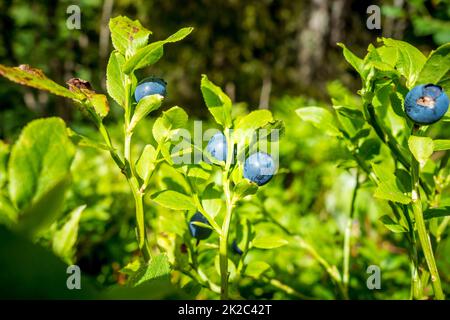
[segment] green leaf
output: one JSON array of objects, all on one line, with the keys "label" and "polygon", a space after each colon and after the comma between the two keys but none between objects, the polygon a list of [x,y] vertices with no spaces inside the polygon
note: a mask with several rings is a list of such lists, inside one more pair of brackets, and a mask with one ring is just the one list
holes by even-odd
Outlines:
[{"label": "green leaf", "polygon": [[394,71],[395,66],[398,60],[398,50],[393,47],[388,47],[384,46],[376,48],[370,44],[368,49],[369,53],[364,60],[368,60],[365,62],[372,65],[376,68],[382,71]]},{"label": "green leaf", "polygon": [[107,89],[108,94],[123,108],[125,108],[125,99],[126,95],[125,90],[125,76],[122,71],[122,67],[125,62],[125,57],[117,51],[113,51],[110,56],[107,67],[106,83]]},{"label": "green leaf", "polygon": [[357,140],[357,133],[361,132],[364,125],[365,121],[364,117],[361,111],[341,106],[332,106],[336,111],[337,118],[342,127],[352,139]]},{"label": "green leaf", "polygon": [[120,272],[126,275],[130,276],[137,272],[141,267],[141,261],[138,259],[137,259],[130,262],[124,267],[120,270]]},{"label": "green leaf", "polygon": [[[248,114],[237,120],[235,127],[233,131],[233,138],[239,145],[249,139],[251,139],[256,134],[255,138],[260,139],[264,138],[270,134],[271,128],[262,128],[265,126],[273,122],[273,117],[271,112],[267,110],[256,110]],[[266,130],[266,132],[258,132],[260,128]]]},{"label": "green leaf", "polygon": [[271,269],[271,266],[267,263],[263,261],[253,261],[249,262],[245,269],[245,274],[249,276],[254,278],[258,278],[267,271]]},{"label": "green leaf", "polygon": [[378,163],[372,163],[372,168],[374,172],[378,179],[382,182],[395,181],[395,176],[394,174],[388,166],[384,163],[376,164]]},{"label": "green leaf", "polygon": [[417,82],[421,84],[433,83],[434,84],[439,84],[441,81],[450,70],[450,43],[446,43],[435,50],[431,53],[421,71]]},{"label": "green leaf", "polygon": [[0,141],[0,190],[5,186],[7,179],[7,164],[9,156],[10,150],[10,146],[2,141],[1,139]]},{"label": "green leaf", "polygon": [[208,214],[212,218],[216,217],[219,213],[222,207],[223,202],[222,199],[222,193],[220,189],[214,183],[210,183],[201,194],[201,203],[203,208]]},{"label": "green leaf", "polygon": [[18,217],[18,213],[14,206],[8,198],[4,196],[0,193],[0,224],[4,224],[10,227],[14,227],[12,226],[17,223]]},{"label": "green leaf", "polygon": [[150,95],[143,98],[139,101],[136,107],[128,129],[130,131],[132,131],[139,122],[151,112],[158,109],[161,105],[162,101],[164,97],[158,94],[154,94],[156,95]]},{"label": "green leaf", "polygon": [[296,110],[297,115],[304,121],[310,122],[312,125],[321,130],[326,134],[333,136],[337,136],[339,137],[343,135],[339,130],[335,123],[333,115],[327,110],[323,108],[319,107],[303,107],[305,108],[300,108]]},{"label": "green leaf", "polygon": [[439,151],[450,150],[450,140],[435,140],[433,141],[434,151]]},{"label": "green leaf", "polygon": [[89,147],[101,150],[104,150],[109,151],[110,149],[107,145],[91,139],[87,137],[76,132],[70,128],[67,128],[67,134],[70,139],[75,146]]},{"label": "green leaf", "polygon": [[135,55],[128,60],[124,65],[123,69],[124,73],[129,74],[134,71],[142,68],[146,67],[155,63],[162,57],[163,51],[163,46],[168,43],[172,43],[177,42],[183,39],[193,31],[193,28],[183,28],[178,31],[174,34],[169,37],[165,40],[152,43],[138,50]]},{"label": "green leaf", "polygon": [[343,43],[338,43],[337,45],[341,47],[343,50],[343,54],[347,62],[362,76],[363,74],[364,65],[364,61],[362,59],[358,57],[354,54],[348,49],[346,47]]},{"label": "green leaf", "polygon": [[131,275],[128,281],[128,284],[133,287],[139,286],[149,281],[155,280],[161,278],[167,278],[170,273],[170,266],[168,258],[165,254],[161,254],[152,257],[151,261],[147,264],[141,265],[137,272]]},{"label": "green leaf", "polygon": [[198,187],[200,185],[206,182],[210,179],[212,169],[210,165],[205,163],[202,163],[196,166],[190,166],[187,173],[187,176],[191,182],[191,184]]},{"label": "green leaf", "polygon": [[378,186],[375,192],[374,196],[378,198],[386,200],[400,203],[407,204],[411,201],[410,197],[406,193],[406,188],[402,185],[401,177],[399,173],[394,174],[386,163],[379,163],[381,164],[372,163],[372,168],[379,181]]},{"label": "green leaf", "polygon": [[429,158],[433,153],[434,149],[434,144],[432,139],[428,137],[411,136],[408,140],[408,146],[414,157],[419,163],[422,168],[426,163]]},{"label": "green leaf", "polygon": [[28,65],[21,65],[17,67],[8,67],[0,64],[0,75],[1,75],[16,83],[27,86],[42,90],[47,91],[56,95],[64,97],[75,100],[79,100],[83,97],[77,94],[47,78],[40,69],[33,68]]},{"label": "green leaf", "polygon": [[272,249],[280,247],[288,244],[289,242],[285,239],[279,236],[275,235],[271,235],[267,236],[259,236],[255,237],[252,242],[252,246],[257,248],[264,249]]},{"label": "green leaf", "polygon": [[0,282],[2,290],[0,290],[0,299],[69,299],[79,299],[84,300],[95,299],[99,299],[98,287],[94,279],[87,276],[87,272],[81,271],[81,290],[68,290],[66,283],[71,274],[67,273],[68,266],[57,257],[50,251],[37,244],[17,233],[0,226],[0,263],[2,270],[0,273]]},{"label": "green leaf", "polygon": [[147,181],[155,167],[155,165],[157,154],[155,149],[152,145],[148,144],[144,147],[144,149],[141,155],[136,164],[136,170],[139,176],[145,181]]},{"label": "green leaf", "polygon": [[391,181],[382,182],[379,184],[374,194],[375,197],[378,198],[386,200],[400,203],[404,204],[408,204],[411,202],[411,198],[400,191],[397,186],[395,182],[396,181],[389,180]]},{"label": "green leaf", "polygon": [[71,92],[73,92],[80,97],[77,101],[83,108],[86,108],[89,113],[94,121],[98,126],[99,119],[103,119],[109,112],[109,104],[107,99],[105,95],[96,93],[91,87],[90,82],[77,78],[71,78],[67,83]]},{"label": "green leaf", "polygon": [[238,200],[243,198],[249,195],[255,194],[258,190],[258,186],[254,183],[246,179],[242,179],[234,188],[233,190],[234,196],[236,199],[234,200]]},{"label": "green leaf", "polygon": [[268,123],[274,120],[271,112],[268,110],[257,110],[249,113],[238,120],[235,126],[235,130],[240,130],[238,129],[245,130],[254,130],[264,126]]},{"label": "green leaf", "polygon": [[231,100],[222,90],[222,89],[211,82],[206,75],[202,75],[201,85],[201,89],[204,100],[206,105],[213,116],[216,122],[226,128],[230,128],[232,125],[232,115],[231,117],[232,104]]},{"label": "green leaf", "polygon": [[46,118],[32,121],[23,129],[18,141],[13,146],[9,162],[9,190],[11,199],[18,208],[22,209],[48,191],[57,182],[68,175],[73,158],[75,154],[75,148],[67,135],[66,127],[64,121],[59,118]]},{"label": "green leaf", "polygon": [[430,219],[439,217],[443,217],[450,216],[450,206],[446,206],[448,207],[436,208],[430,208],[424,211],[423,216],[424,214],[424,219]]},{"label": "green leaf", "polygon": [[182,108],[175,106],[168,110],[163,113],[155,122],[153,126],[152,132],[155,139],[158,143],[165,141],[170,138],[173,130],[178,129],[184,127],[188,120],[188,116],[186,112]]},{"label": "green leaf", "polygon": [[204,228],[210,229],[214,231],[214,229],[211,225],[203,223],[198,221],[195,221],[190,223],[198,226]]},{"label": "green leaf", "polygon": [[398,59],[396,65],[397,70],[407,79],[406,85],[409,89],[415,84],[424,65],[426,61],[426,57],[416,48],[408,43],[403,41],[386,38],[382,38],[383,43],[388,47],[392,47],[397,49]]},{"label": "green leaf", "polygon": [[110,19],[109,26],[111,34],[111,37],[114,48],[120,52],[124,56],[128,58],[132,57],[136,52],[136,51],[148,44],[148,37],[150,36],[151,32],[142,26],[138,20],[133,21],[127,17],[119,16],[114,18]]},{"label": "green leaf", "polygon": [[[448,72],[447,72],[445,76],[441,79],[438,84],[442,87],[445,92],[450,92],[450,71]],[[441,120],[444,121],[446,118],[448,123],[450,117],[448,116],[443,116],[445,117]]]},{"label": "green leaf", "polygon": [[109,112],[110,108],[109,109],[109,104],[106,96],[102,94],[99,94],[95,93],[91,95],[87,95],[87,98],[92,106],[99,117],[103,119]]},{"label": "green leaf", "polygon": [[[283,137],[285,133],[285,125],[283,121],[281,120],[273,120],[262,126],[260,131],[258,132],[260,140],[261,139],[266,138],[270,136],[270,140],[272,141],[276,141]],[[274,132],[277,132],[277,135],[271,136],[269,135],[273,135]]]},{"label": "green leaf", "polygon": [[77,239],[78,233],[78,229],[80,218],[82,213],[86,207],[86,205],[82,205],[73,210],[70,214],[69,220],[65,223],[61,229],[56,231],[53,236],[52,245],[53,251],[59,256],[65,260],[68,264],[72,264],[73,262],[74,247]]},{"label": "green leaf", "polygon": [[174,210],[196,210],[196,207],[191,197],[187,195],[171,190],[165,190],[156,193],[151,196],[152,200],[158,204],[164,207]]},{"label": "green leaf", "polygon": [[162,155],[164,160],[170,165],[173,166],[174,164],[170,151],[170,147],[171,143],[169,142],[161,142],[159,143],[160,149],[160,151]]},{"label": "green leaf", "polygon": [[386,215],[384,215],[379,219],[381,223],[383,223],[386,228],[395,233],[399,233],[408,232],[408,230],[403,226],[393,220],[390,216]]},{"label": "green leaf", "polygon": [[65,193],[71,183],[70,176],[65,176],[51,185],[46,187],[46,191],[42,194],[20,213],[17,227],[19,231],[33,238],[49,227],[57,220],[62,211],[64,202]]}]

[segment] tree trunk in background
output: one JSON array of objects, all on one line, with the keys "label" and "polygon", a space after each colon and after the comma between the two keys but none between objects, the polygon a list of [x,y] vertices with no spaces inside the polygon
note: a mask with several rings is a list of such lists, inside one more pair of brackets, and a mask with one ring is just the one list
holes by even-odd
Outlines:
[{"label": "tree trunk in background", "polygon": [[326,61],[326,53],[329,46],[334,47],[336,43],[343,40],[345,27],[345,18],[347,14],[346,9],[351,1],[348,0],[313,0],[308,7],[303,9],[300,24],[299,22],[298,45],[299,78],[301,82],[306,85],[311,84],[319,70],[323,69],[323,62]]},{"label": "tree trunk in background", "polygon": [[225,92],[230,98],[233,103],[235,102],[236,96],[236,87],[234,83],[232,82],[227,82],[225,86]]},{"label": "tree trunk in background", "polygon": [[259,104],[259,109],[269,109],[269,104],[272,86],[271,72],[268,70],[265,75],[262,82]]},{"label": "tree trunk in background", "polygon": [[[46,8],[47,10],[46,14],[48,23],[44,37],[52,41],[52,45],[54,44],[58,45],[60,37],[57,18],[56,18],[58,10],[58,0],[51,0]],[[47,110],[44,111],[46,116],[54,114],[55,110],[57,115],[67,121],[71,118],[71,113],[68,100],[55,95],[53,107],[51,104],[46,104]],[[68,72],[73,73],[69,70],[67,70],[63,62],[56,56],[49,59],[49,67],[50,71],[49,73],[56,83],[64,84],[67,79],[64,79]]]},{"label": "tree trunk in background", "polygon": [[[386,37],[392,37],[398,39],[404,38],[403,37],[403,36],[406,26],[406,22],[404,18],[400,18],[388,17],[385,20],[384,25],[382,25],[383,36]],[[394,6],[398,8],[403,9],[405,2],[404,0],[394,0],[393,6]]]},{"label": "tree trunk in background", "polygon": [[298,27],[302,28],[298,38],[299,44],[298,61],[300,69],[299,72],[300,80],[305,84],[310,84],[313,78],[313,75],[320,63],[322,63],[325,51],[327,31],[328,31],[330,21],[329,6],[329,0],[313,0],[309,8],[307,8],[301,13],[306,24]]},{"label": "tree trunk in background", "polygon": [[[109,20],[111,16],[114,4],[114,0],[106,0],[103,5],[101,23],[99,37],[99,48],[100,70],[106,70],[107,63],[108,59],[110,35],[109,28]],[[105,72],[101,82],[102,89],[106,91],[106,74]]]},{"label": "tree trunk in background", "polygon": [[341,42],[344,38],[345,24],[345,20],[346,12],[348,1],[346,0],[336,0],[332,1],[331,8],[331,13],[330,36],[330,40],[329,42],[330,46],[335,46],[337,42]]}]

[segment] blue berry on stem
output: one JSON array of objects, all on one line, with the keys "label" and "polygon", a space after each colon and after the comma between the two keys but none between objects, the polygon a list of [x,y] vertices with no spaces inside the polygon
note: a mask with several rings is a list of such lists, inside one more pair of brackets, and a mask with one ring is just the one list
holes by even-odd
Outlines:
[{"label": "blue berry on stem", "polygon": [[167,83],[163,80],[164,79],[153,77],[148,77],[140,82],[136,87],[134,95],[136,102],[138,102],[143,98],[150,95],[158,94],[164,96],[165,98],[167,93],[166,88]]},{"label": "blue berry on stem", "polygon": [[193,223],[194,222],[200,222],[205,224],[210,225],[209,221],[204,217],[204,215],[199,212],[196,212],[191,218],[189,224],[189,229],[192,236],[193,237],[199,240],[203,240],[208,238],[211,234],[212,233],[212,229],[207,228],[199,226]]},{"label": "blue berry on stem", "polygon": [[244,177],[254,182],[260,186],[264,185],[272,178],[276,170],[274,161],[272,157],[268,154],[263,152],[258,152],[249,156],[246,160],[244,164]]},{"label": "blue berry on stem", "polygon": [[437,122],[444,116],[448,109],[449,105],[449,99],[447,95],[440,86],[432,84],[427,84],[425,85],[419,85],[410,90],[406,96],[404,105],[406,113],[411,120],[420,125],[428,125]]},{"label": "blue berry on stem", "polygon": [[213,158],[219,161],[226,161],[227,157],[227,144],[225,135],[223,133],[219,132],[214,135],[209,141],[206,148]]}]

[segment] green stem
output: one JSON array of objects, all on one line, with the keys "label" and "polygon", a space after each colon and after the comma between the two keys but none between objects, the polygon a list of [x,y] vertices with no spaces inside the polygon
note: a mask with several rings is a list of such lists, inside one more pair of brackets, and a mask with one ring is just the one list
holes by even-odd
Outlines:
[{"label": "green stem", "polygon": [[356,200],[357,192],[359,188],[359,170],[357,169],[355,181],[355,185],[351,201],[350,212],[349,217],[346,224],[344,241],[343,256],[343,285],[345,292],[345,296],[349,297],[348,296],[349,276],[350,257],[351,239],[351,232],[355,211],[355,204]]},{"label": "green stem", "polygon": [[[412,222],[408,211],[406,206],[404,206],[403,214],[405,217],[408,224],[409,232],[408,240],[410,244],[409,253],[410,257],[411,279],[411,299],[421,299],[423,295],[422,281],[421,281],[419,273],[419,262],[417,248],[416,238]],[[392,204],[393,208],[396,204]]]},{"label": "green stem", "polygon": [[411,259],[411,295],[412,299],[421,299],[423,292],[422,283],[420,278],[418,264],[419,266],[418,259],[418,255],[416,246],[414,241],[412,244],[411,256],[410,261]]},{"label": "green stem", "polygon": [[226,198],[226,211],[224,220],[222,225],[222,229],[220,237],[219,247],[220,263],[221,285],[221,300],[228,300],[228,280],[229,276],[228,271],[228,237],[230,224],[231,220],[232,210],[231,195],[229,189],[229,182],[225,180],[224,190]]},{"label": "green stem", "polygon": [[114,147],[113,147],[111,139],[107,130],[103,123],[99,120],[98,127],[99,131],[105,142],[109,150],[111,156],[114,161],[123,173],[126,173],[125,168],[126,170],[126,167],[124,163],[120,157],[116,152]]},{"label": "green stem", "polygon": [[[284,283],[283,283],[277,279],[269,278],[266,276],[264,276],[263,279],[268,282],[268,283],[274,287],[279,289],[290,295],[300,299],[308,300],[312,300],[315,298],[309,297],[307,296],[295,290],[295,289]],[[257,279],[252,278],[256,281]]]},{"label": "green stem", "polygon": [[325,270],[331,277],[336,284],[340,291],[344,299],[349,299],[342,284],[342,280],[339,272],[335,266],[331,266],[316,250],[313,246],[306,242],[304,239],[297,235],[294,238],[301,248],[308,252]]},{"label": "green stem", "polygon": [[412,156],[411,170],[412,182],[412,200],[411,204],[415,219],[415,222],[419,237],[419,240],[427,263],[428,269],[431,275],[431,279],[436,299],[441,300],[445,298],[442,290],[441,283],[435,260],[430,239],[425,224],[423,216],[421,199],[420,195],[419,180],[420,169],[419,162]]},{"label": "green stem", "polygon": [[145,225],[144,207],[143,202],[144,192],[142,192],[134,167],[134,163],[132,158],[131,149],[132,136],[133,132],[129,130],[129,125],[132,117],[131,90],[131,79],[126,75],[125,82],[125,96],[126,98],[125,103],[124,126],[124,157],[127,168],[127,179],[134,197],[135,203],[137,234],[139,248],[144,257],[147,262],[151,259],[151,251],[147,243]]},{"label": "green stem", "polygon": [[144,257],[145,261],[149,261],[151,258],[151,252],[146,239],[146,235],[144,213],[143,198],[144,194],[140,190],[138,182],[136,178],[133,176],[128,179],[130,187],[132,191],[135,202],[136,218],[137,230],[138,246]]},{"label": "green stem", "polygon": [[230,187],[229,175],[231,164],[233,157],[233,144],[230,138],[230,132],[227,127],[224,131],[227,143],[227,157],[224,171],[222,176],[223,188],[225,196],[226,211],[224,219],[222,226],[221,233],[219,237],[219,260],[220,264],[221,286],[221,300],[228,300],[228,281],[229,277],[228,266],[228,243],[229,231],[234,203],[233,202],[233,196]]},{"label": "green stem", "polygon": [[439,225],[436,234],[436,238],[439,243],[441,239],[441,237],[443,233],[447,227],[450,221],[450,216],[446,216]]},{"label": "green stem", "polygon": [[405,156],[400,150],[398,146],[391,135],[387,134],[379,123],[377,119],[373,105],[370,103],[365,104],[368,115],[369,115],[368,120],[369,124],[371,125],[378,136],[382,141],[384,143],[388,146],[392,153],[395,157],[397,159],[401,162],[404,167],[408,169],[410,165],[409,162]]}]

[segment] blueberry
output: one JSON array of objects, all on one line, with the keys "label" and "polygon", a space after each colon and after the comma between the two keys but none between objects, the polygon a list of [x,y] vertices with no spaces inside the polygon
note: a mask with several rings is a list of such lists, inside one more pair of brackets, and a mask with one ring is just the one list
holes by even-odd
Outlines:
[{"label": "blueberry", "polygon": [[140,82],[136,88],[134,94],[136,102],[138,102],[144,97],[150,95],[157,94],[161,95],[165,97],[167,92],[166,91],[166,87],[167,83],[162,79],[154,77],[148,77]]},{"label": "blueberry", "polygon": [[212,231],[212,229],[207,228],[199,226],[195,224],[192,223],[195,222],[200,222],[205,224],[210,225],[209,221],[204,217],[204,215],[199,212],[196,212],[192,217],[190,220],[189,224],[189,228],[191,235],[195,238],[199,240],[203,240],[207,238],[211,235]]},{"label": "blueberry", "polygon": [[263,152],[258,152],[249,156],[246,160],[244,164],[244,177],[254,182],[260,186],[266,184],[273,176],[276,170],[274,161],[272,157],[268,154]]},{"label": "blueberry", "polygon": [[243,252],[239,247],[237,244],[236,240],[233,240],[232,244],[232,248],[234,252],[240,255],[244,254],[243,253]]},{"label": "blueberry", "polygon": [[219,132],[212,137],[211,138],[208,143],[206,149],[211,155],[213,158],[219,161],[226,161],[227,157],[227,144],[225,135],[223,133]]},{"label": "blueberry", "polygon": [[448,110],[449,103],[449,99],[440,86],[429,84],[421,85],[416,86],[406,95],[404,104],[406,113],[411,120],[418,124],[425,125],[434,123],[441,119]]}]

